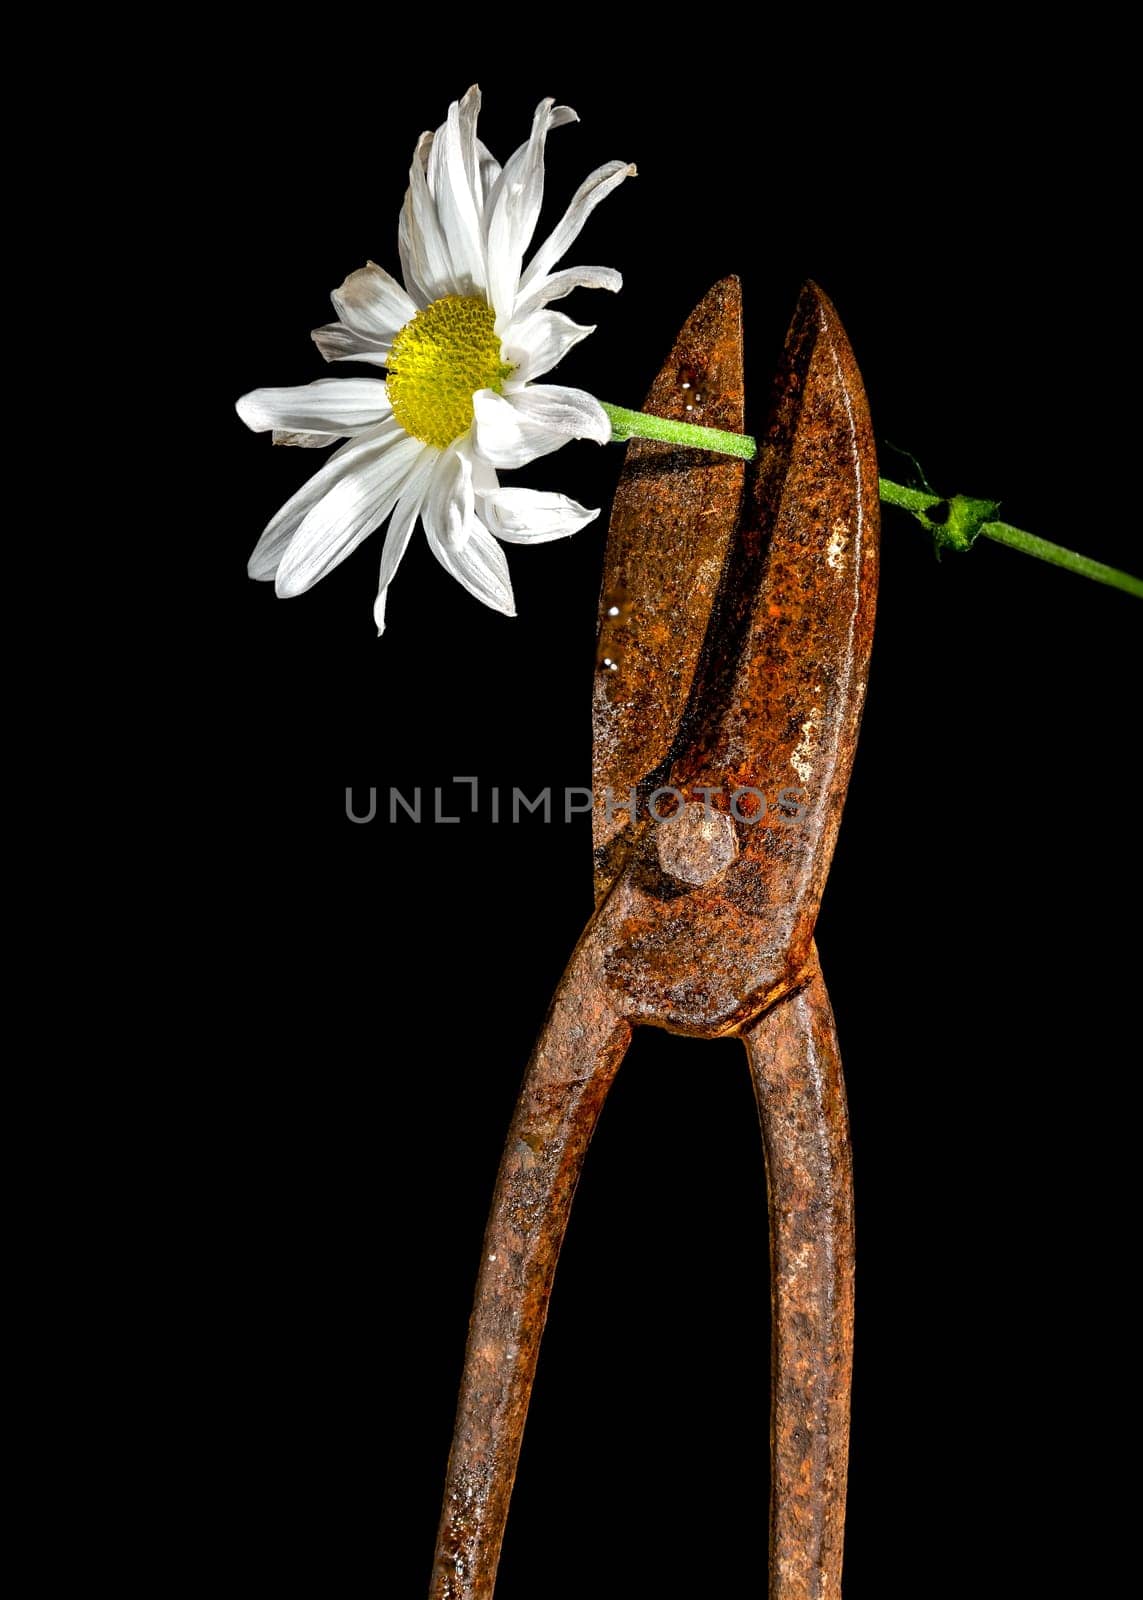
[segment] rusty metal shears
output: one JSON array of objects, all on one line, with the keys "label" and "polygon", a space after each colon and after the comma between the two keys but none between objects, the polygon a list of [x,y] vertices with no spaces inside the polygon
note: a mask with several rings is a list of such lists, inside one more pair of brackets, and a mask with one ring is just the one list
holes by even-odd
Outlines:
[{"label": "rusty metal shears", "polygon": [[[850,772],[866,684],[877,576],[878,477],[866,399],[847,338],[827,297],[808,283],[787,335],[756,463],[743,462],[642,441],[629,443],[610,524],[603,579],[593,717],[596,910],[569,962],[527,1070],[496,1185],[476,1294],[431,1586],[431,1600],[490,1600],[554,1272],[583,1157],[635,1024],[704,1037],[737,1034],[745,1044],[762,1125],[769,1191],[773,1320],[770,1600],[839,1600],[852,1362],[853,1254],[851,1174],[844,1090],[833,1020],[812,937]],[[745,426],[741,294],[733,277],[716,285],[689,318],[647,398],[646,411],[741,432]]]}]

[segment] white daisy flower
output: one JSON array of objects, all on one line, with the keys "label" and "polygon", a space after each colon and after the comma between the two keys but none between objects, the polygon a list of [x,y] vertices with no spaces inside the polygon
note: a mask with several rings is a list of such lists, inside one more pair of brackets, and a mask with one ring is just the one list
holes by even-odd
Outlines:
[{"label": "white daisy flower", "polygon": [[318,447],[348,439],[267,525],[248,563],[252,578],[274,581],[278,596],[300,595],[341,562],[389,516],[374,617],[383,632],[386,594],[419,517],[437,561],[477,599],[509,616],[515,613],[507,563],[499,542],[539,543],[570,535],[598,515],[563,495],[500,486],[496,469],[518,467],[580,437],[607,443],[612,428],[599,402],[582,390],[535,382],[592,330],[547,307],[579,286],[619,290],[621,274],[607,267],[556,268],[596,205],[636,170],[621,161],[608,162],[584,181],[560,223],[523,267],[541,209],[548,130],[578,119],[573,111],[545,99],[536,110],[531,135],[502,169],[476,135],[480,93],[475,86],[450,109],[444,126],[422,135],[415,150],[397,237],[404,287],[374,262],[351,274],[331,297],[339,319],[311,335],[328,362],[359,361],[387,369],[387,378],[325,379],[301,387],[256,390],[237,402],[238,415],[255,431],[272,431],[276,443]]}]

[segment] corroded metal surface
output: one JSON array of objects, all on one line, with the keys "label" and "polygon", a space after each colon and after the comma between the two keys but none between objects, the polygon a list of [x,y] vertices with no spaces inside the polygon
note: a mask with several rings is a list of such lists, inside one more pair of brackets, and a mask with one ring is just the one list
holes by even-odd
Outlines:
[{"label": "corroded metal surface", "polygon": [[[660,447],[629,446],[609,538],[595,698],[595,781],[649,801],[632,814],[595,814],[597,910],[567,970],[528,1070],[497,1184],[474,1308],[430,1600],[490,1600],[552,1278],[581,1163],[634,1022],[702,1036],[738,1033],[746,1043],[767,1146],[774,1273],[773,1483],[770,1600],[838,1600],[847,1449],[852,1287],[852,1227],[844,1097],[829,1005],[812,950],[813,929],[844,800],[865,689],[876,583],[877,474],[864,391],[846,337],[826,296],[807,284],[788,336],[745,514],[733,525],[740,498],[735,462],[699,478]],[[713,424],[741,427],[740,310],[736,280],[727,280],[694,313],[651,393],[667,409],[681,372],[726,375]]]},{"label": "corroded metal surface", "polygon": [[582,1163],[611,1083],[629,1042],[632,1029],[607,1006],[601,983],[601,947],[590,924],[562,979],[527,1071],[502,1159],[483,1248],[430,1591],[432,1600],[488,1600],[492,1595],[508,1509],[554,1273]]},{"label": "corroded metal surface", "polygon": [[763,1131],[770,1208],[772,1319],[771,1504],[771,1594],[775,1600],[839,1600],[841,1585],[853,1338],[853,1217],[851,1160],[844,1086],[831,1008],[815,955],[807,984],[743,1031]]},{"label": "corroded metal surface", "polygon": [[734,821],[729,815],[706,807],[695,800],[680,805],[676,813],[655,826],[655,842],[660,866],[667,875],[689,885],[704,885],[712,882],[735,860],[740,850]]},{"label": "corroded metal surface", "polygon": [[[675,748],[739,512],[746,466],[742,460],[637,439],[629,442],[610,520],[601,591],[593,707],[593,837],[597,904],[623,864],[622,836],[628,818],[618,808],[634,789],[646,796],[653,773],[667,763]],[[685,323],[647,398],[643,409],[655,415],[741,433],[745,430],[741,289],[736,276],[716,284]],[[609,816],[607,793],[616,801]]]},{"label": "corroded metal surface", "polygon": [[[849,344],[831,303],[814,285],[806,285],[788,335],[747,511],[731,548],[708,647],[683,722],[690,737],[659,782],[725,813],[766,803],[765,816],[737,823],[739,857],[711,888],[680,896],[662,872],[649,817],[630,830],[629,869],[614,887],[623,900],[621,936],[606,965],[610,983],[624,994],[629,1016],[699,1036],[731,1032],[794,983],[805,965],[840,818],[865,693],[876,589],[879,510],[875,454],[867,404]],[[792,821],[778,806],[783,790],[802,814]]]}]

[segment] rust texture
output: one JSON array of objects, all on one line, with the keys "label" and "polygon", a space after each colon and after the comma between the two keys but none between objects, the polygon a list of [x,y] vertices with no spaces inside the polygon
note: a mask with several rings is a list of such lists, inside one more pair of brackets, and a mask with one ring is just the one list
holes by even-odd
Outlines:
[{"label": "rust texture", "polygon": [[[593,709],[593,827],[597,904],[623,864],[620,836],[626,819],[618,808],[633,790],[646,796],[675,746],[738,518],[746,468],[744,461],[643,440],[629,442],[610,520],[601,591]],[[740,432],[745,431],[741,291],[737,277],[717,283],[686,321],[642,408],[667,418]],[[617,804],[609,817],[606,802],[609,789]]]},{"label": "rust texture", "polygon": [[631,1028],[606,1005],[600,979],[601,949],[589,925],[561,981],[527,1070],[505,1147],[484,1242],[430,1590],[431,1600],[489,1600],[493,1593],[503,1534],[555,1269],[582,1163],[606,1096],[630,1038]]},{"label": "rust texture", "polygon": [[[583,1157],[635,1023],[701,1037],[739,1034],[745,1041],[763,1128],[770,1194],[774,1302],[770,1600],[839,1600],[852,1329],[852,1211],[844,1096],[831,1012],[811,940],[850,773],[866,684],[877,574],[877,469],[865,396],[846,336],[827,297],[808,283],[789,331],[758,459],[744,493],[741,463],[695,462],[669,447],[629,444],[608,539],[594,705],[596,912],[569,965],[528,1069],[495,1191],[473,1312],[430,1600],[490,1600],[553,1275]],[[737,279],[716,285],[687,323],[651,392],[650,408],[681,416],[697,382],[707,423],[742,427],[741,307]],[[638,804],[608,816],[602,790],[621,797],[634,788]]]},{"label": "rust texture", "polygon": [[[629,867],[614,889],[623,898],[621,936],[607,963],[609,981],[626,996],[628,1015],[698,1036],[728,1033],[794,984],[805,965],[840,818],[864,698],[875,603],[879,510],[876,463],[867,405],[851,349],[832,305],[815,285],[806,285],[788,335],[747,509],[729,554],[719,604],[682,726],[685,738],[661,783],[727,812],[735,791],[754,790],[766,800],[766,814],[754,821],[735,821],[740,849],[734,862],[717,882],[683,895],[662,870],[654,840],[655,822],[647,817],[626,831]],[[803,814],[792,823],[778,807],[784,789]],[[761,803],[744,794],[738,810]]]},{"label": "rust texture", "polygon": [[763,1132],[770,1209],[772,1320],[771,1493],[771,1595],[774,1600],[839,1600],[841,1585],[853,1338],[854,1252],[851,1160],[844,1085],[830,1002],[814,954],[809,982],[789,999],[769,1009],[743,1033]]}]

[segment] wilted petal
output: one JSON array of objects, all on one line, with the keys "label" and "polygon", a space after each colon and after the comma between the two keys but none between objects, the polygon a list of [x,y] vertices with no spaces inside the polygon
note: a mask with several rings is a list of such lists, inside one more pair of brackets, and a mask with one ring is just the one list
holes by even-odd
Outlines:
[{"label": "wilted petal", "polygon": [[572,535],[599,515],[598,509],[590,510],[567,497],[556,493],[508,487],[478,498],[478,511],[482,521],[497,538],[513,543],[528,544],[548,542]]},{"label": "wilted petal", "polygon": [[477,138],[476,147],[479,185],[482,217],[483,217],[489,196],[502,170],[501,165],[482,142]]},{"label": "wilted petal", "polygon": [[304,386],[259,389],[244,395],[235,403],[239,416],[253,431],[324,432],[336,437],[357,434],[387,419],[392,413],[385,384],[376,378],[321,379]]},{"label": "wilted petal", "polygon": [[294,432],[275,429],[272,434],[272,443],[276,446],[287,446],[305,448],[327,448],[343,435],[326,432]]},{"label": "wilted petal", "polygon": [[358,335],[376,345],[390,345],[397,332],[415,316],[418,307],[397,281],[381,267],[370,261],[366,266],[350,274],[330,297],[342,323]]},{"label": "wilted petal", "polygon": [[339,480],[404,435],[395,421],[371,434],[352,439],[335,452],[322,466],[279,510],[266,526],[248,561],[248,575],[259,582],[273,579],[287,547],[307,514]]},{"label": "wilted petal", "polygon": [[371,340],[363,337],[337,321],[311,331],[311,338],[327,362],[350,360],[386,367],[390,350],[390,343]]},{"label": "wilted petal", "polygon": [[451,259],[453,280],[457,293],[483,293],[486,285],[485,257],[482,216],[477,203],[477,175],[475,139],[476,112],[479,108],[479,91],[474,88],[465,96],[463,117],[461,107],[456,101],[450,106],[446,123],[437,132],[430,152],[427,180]]},{"label": "wilted petal", "polygon": [[399,216],[398,233],[398,251],[403,282],[406,290],[419,308],[425,307],[433,297],[420,280],[421,263],[414,242],[412,232],[412,207],[411,196],[407,194]]},{"label": "wilted petal", "polygon": [[605,267],[590,266],[566,269],[543,278],[518,298],[514,318],[521,318],[555,300],[560,299],[579,288],[592,288],[618,292],[622,286],[622,275],[617,270]]},{"label": "wilted petal", "polygon": [[431,536],[428,541],[430,549],[444,568],[473,596],[491,608],[509,616],[515,616],[514,599],[505,556],[499,544],[479,522],[475,520],[469,537],[461,549],[453,549]]},{"label": "wilted petal", "polygon": [[474,394],[474,446],[481,457],[497,468],[517,467],[559,448],[573,438],[590,438],[602,443],[610,438],[610,423],[597,401],[583,391],[542,384],[501,396],[488,389]]},{"label": "wilted petal", "polygon": [[278,597],[292,597],[303,593],[342,562],[391,512],[424,445],[419,441],[403,433],[353,471],[342,476],[303,518],[278,568],[275,584]]},{"label": "wilted petal", "polygon": [[392,515],[383,546],[377,595],[374,605],[374,619],[379,636],[384,630],[387,590],[403,557],[422,507],[438,452],[429,447],[423,453],[410,472],[399,501]]},{"label": "wilted petal", "polygon": [[514,309],[524,252],[531,241],[542,205],[544,177],[544,147],[549,130],[577,119],[575,112],[566,107],[555,107],[552,99],[546,99],[537,107],[530,139],[511,156],[489,194],[485,212],[489,298],[497,314],[497,331],[504,329]]},{"label": "wilted petal", "polygon": [[536,424],[560,433],[569,438],[591,439],[600,444],[609,443],[611,436],[611,423],[599,402],[586,391],[565,386],[533,384],[508,396],[510,402],[523,417]]},{"label": "wilted petal", "polygon": [[428,183],[426,168],[435,142],[434,133],[424,133],[415,150],[399,231],[399,245],[406,288],[411,298],[423,304],[457,291],[448,244]]},{"label": "wilted petal", "polygon": [[429,482],[423,513],[427,533],[441,544],[455,550],[461,549],[470,535],[474,522],[474,495],[471,458],[466,448],[454,444],[440,454]]},{"label": "wilted petal", "polygon": [[593,209],[628,177],[637,175],[635,166],[614,160],[599,168],[581,185],[564,216],[548,238],[536,252],[520,281],[520,293],[524,294],[560,260],[580,233]]}]

